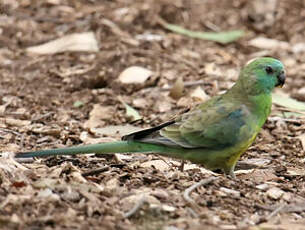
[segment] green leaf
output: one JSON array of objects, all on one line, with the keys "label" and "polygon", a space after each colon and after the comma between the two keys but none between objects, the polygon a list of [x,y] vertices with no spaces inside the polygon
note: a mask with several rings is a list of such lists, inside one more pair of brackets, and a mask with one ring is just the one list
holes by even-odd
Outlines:
[{"label": "green leaf", "polygon": [[125,107],[126,111],[126,115],[129,117],[131,117],[132,121],[134,121],[142,119],[142,118],[138,112],[133,108],[126,103],[119,97],[119,99],[121,102]]},{"label": "green leaf", "polygon": [[[298,101],[292,98],[283,96],[279,94],[274,93],[272,96],[273,103],[290,109],[302,111],[305,111],[305,103]],[[294,110],[293,112],[295,112]]]},{"label": "green leaf", "polygon": [[240,30],[235,30],[223,32],[206,32],[194,31],[188,30],[182,27],[172,24],[164,23],[166,24],[162,24],[165,28],[172,31],[176,33],[182,34],[193,38],[197,38],[207,40],[218,42],[224,44],[230,43],[235,41],[244,35],[244,31]]},{"label": "green leaf", "polygon": [[84,105],[85,104],[81,101],[75,101],[73,105],[73,107],[79,108],[80,107]]}]

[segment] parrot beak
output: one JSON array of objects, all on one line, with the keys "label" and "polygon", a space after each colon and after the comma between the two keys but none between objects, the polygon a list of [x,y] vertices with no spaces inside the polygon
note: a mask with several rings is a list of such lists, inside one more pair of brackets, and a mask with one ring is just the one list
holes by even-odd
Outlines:
[{"label": "parrot beak", "polygon": [[278,81],[276,85],[276,88],[278,86],[282,88],[285,82],[286,76],[284,72],[281,72],[280,75],[277,76]]}]

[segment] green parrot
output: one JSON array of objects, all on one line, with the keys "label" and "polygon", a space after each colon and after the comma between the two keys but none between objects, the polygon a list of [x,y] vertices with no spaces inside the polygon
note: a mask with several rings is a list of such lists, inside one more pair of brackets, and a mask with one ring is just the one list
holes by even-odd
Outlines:
[{"label": "green parrot", "polygon": [[64,148],[17,153],[16,158],[37,157],[59,155],[68,155],[92,153],[101,154],[126,153],[154,153],[170,157],[188,160],[194,163],[201,164],[206,168],[212,170],[220,169],[225,173],[235,178],[234,170],[236,163],[240,157],[247,149],[252,144],[271,111],[272,100],[271,93],[274,88],[278,86],[283,86],[285,81],[285,73],[283,64],[279,60],[268,57],[264,57],[256,59],[245,66],[241,71],[238,79],[234,86],[225,93],[214,97],[191,110],[177,117],[176,119],[152,128],[146,129],[123,136],[121,141]]}]

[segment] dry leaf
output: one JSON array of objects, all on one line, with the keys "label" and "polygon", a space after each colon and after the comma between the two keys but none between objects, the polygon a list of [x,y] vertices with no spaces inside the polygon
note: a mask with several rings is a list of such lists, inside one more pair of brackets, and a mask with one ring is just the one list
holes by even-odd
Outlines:
[{"label": "dry leaf", "polygon": [[128,196],[120,200],[120,203],[123,211],[128,211],[131,209],[143,199],[150,205],[156,205],[160,206],[160,201],[156,198],[154,196],[150,195],[150,191],[140,190],[137,191],[138,194]]},{"label": "dry leaf", "polygon": [[62,131],[62,128],[58,127],[53,127],[42,125],[44,124],[36,123],[38,124],[34,124],[29,127],[32,132],[46,135],[59,136]]},{"label": "dry leaf", "polygon": [[284,191],[276,187],[273,187],[271,188],[266,192],[268,196],[269,197],[275,200],[281,199],[280,198],[284,195]]},{"label": "dry leaf", "polygon": [[[262,183],[267,181],[271,181],[276,179],[279,178],[275,175],[273,170],[271,169],[254,169],[256,170],[250,169],[252,170],[239,170],[235,171],[235,174],[240,176],[239,177],[239,178],[245,180],[249,180],[253,181],[258,184],[258,183]],[[247,174],[245,174],[242,172],[247,172]]]},{"label": "dry leaf", "polygon": [[215,63],[209,63],[205,65],[204,70],[207,75],[215,76],[218,77],[223,75],[223,74],[218,66],[215,65]]},{"label": "dry leaf", "polygon": [[144,83],[153,73],[153,72],[145,68],[138,66],[131,66],[123,71],[118,77],[119,81],[125,84],[133,84],[131,83],[139,84]]},{"label": "dry leaf", "polygon": [[305,43],[296,43],[298,44],[293,45],[292,50],[294,53],[298,53],[305,52]]},{"label": "dry leaf", "polygon": [[104,120],[109,120],[113,119],[114,109],[112,106],[103,106],[99,104],[95,104],[89,115],[89,120],[85,122],[84,127],[87,128],[91,129],[103,126],[105,124]]},{"label": "dry leaf", "polygon": [[158,112],[163,113],[170,111],[172,108],[172,106],[170,102],[168,101],[170,100],[158,100],[155,105],[154,107],[154,111]]},{"label": "dry leaf", "polygon": [[87,32],[83,33],[76,33],[68,35],[46,43],[41,45],[30,47],[26,49],[27,52],[37,54],[52,54],[59,53],[67,51],[72,51],[93,52],[98,52],[99,50],[97,41],[93,32]]},{"label": "dry leaf", "polygon": [[273,93],[272,96],[272,102],[278,105],[295,110],[298,110],[305,111],[305,103],[298,101],[290,97],[282,95],[278,93]]},{"label": "dry leaf", "polygon": [[239,198],[240,196],[240,192],[232,189],[224,188],[226,187],[221,187],[220,190],[221,191],[225,193],[231,197]]},{"label": "dry leaf", "polygon": [[290,48],[290,47],[289,43],[286,42],[273,39],[271,39],[263,37],[258,37],[249,41],[249,45],[250,45],[257,48],[264,49],[277,49],[286,50]]},{"label": "dry leaf", "polygon": [[191,93],[191,97],[196,98],[203,102],[206,101],[210,98],[200,86],[199,86]]},{"label": "dry leaf", "polygon": [[11,118],[5,118],[5,123],[10,126],[14,126],[21,127],[27,126],[31,124],[31,121],[27,120],[22,120]]},{"label": "dry leaf", "polygon": [[269,185],[265,183],[261,184],[260,184],[255,187],[260,190],[265,191],[269,188]]},{"label": "dry leaf", "polygon": [[170,169],[170,167],[167,163],[162,160],[151,160],[153,161],[148,161],[141,164],[142,167],[146,167],[150,168],[153,167],[161,171],[166,171]]},{"label": "dry leaf", "polygon": [[182,77],[178,77],[178,78],[174,84],[171,90],[170,91],[170,96],[175,99],[179,99],[183,94],[184,87],[184,83]]},{"label": "dry leaf", "polygon": [[149,104],[147,100],[148,99],[142,98],[137,98],[132,101],[133,106],[137,107],[138,108],[143,108],[143,109],[149,106]]}]

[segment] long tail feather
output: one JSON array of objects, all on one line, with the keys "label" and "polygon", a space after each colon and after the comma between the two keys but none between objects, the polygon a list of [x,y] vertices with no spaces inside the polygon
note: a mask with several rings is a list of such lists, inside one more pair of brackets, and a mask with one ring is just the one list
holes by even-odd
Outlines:
[{"label": "long tail feather", "polygon": [[20,152],[15,155],[16,158],[42,157],[44,156],[67,155],[71,155],[91,153],[102,154],[125,153],[133,153],[137,152],[148,153],[157,153],[167,155],[169,155],[176,158],[178,154],[182,152],[182,148],[175,148],[163,145],[158,145],[154,144],[144,143],[133,141],[119,141],[117,142],[105,143],[88,145],[72,147],[55,149],[44,150],[40,150],[27,152]]}]

